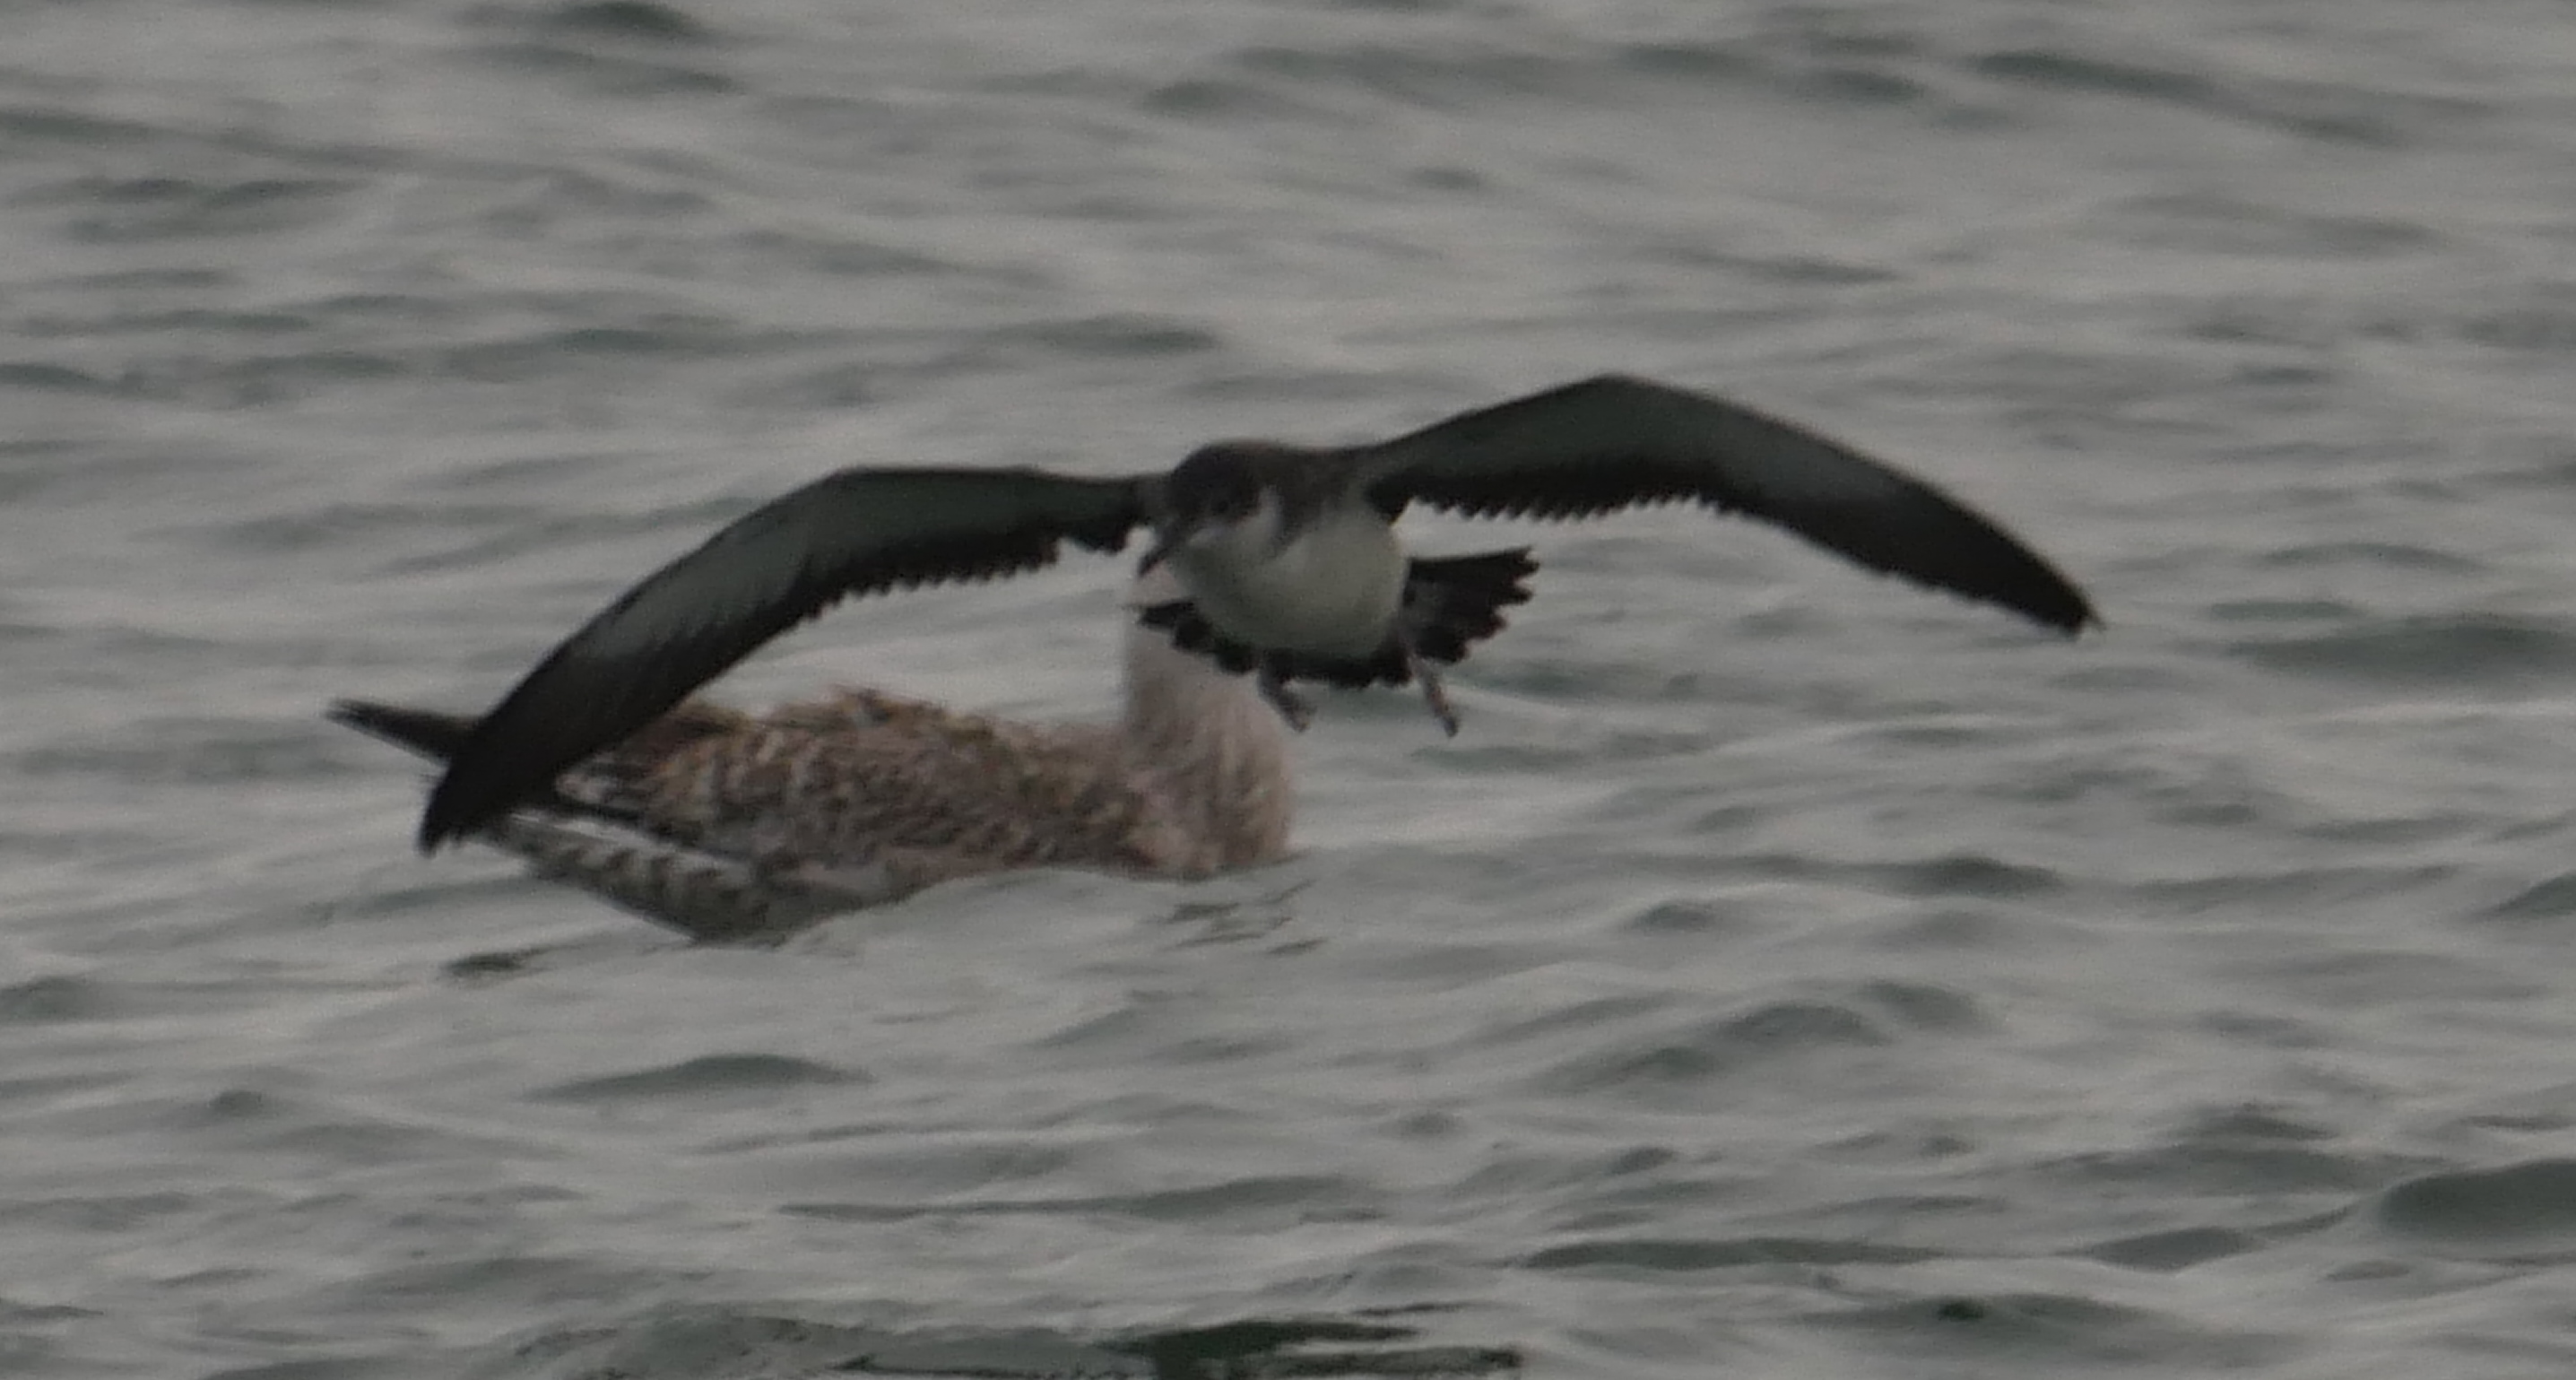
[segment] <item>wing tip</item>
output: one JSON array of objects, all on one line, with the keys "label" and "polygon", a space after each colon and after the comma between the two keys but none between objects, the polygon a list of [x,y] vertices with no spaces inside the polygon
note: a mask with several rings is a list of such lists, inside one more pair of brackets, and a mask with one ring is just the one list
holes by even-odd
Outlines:
[{"label": "wing tip", "polygon": [[2070,641],[2079,640],[2089,632],[2101,632],[2105,626],[2104,620],[2085,595],[2070,585],[2047,591],[2034,598],[2000,600],[2004,607]]},{"label": "wing tip", "polygon": [[2087,594],[2071,580],[2053,570],[2055,588],[2046,592],[2050,610],[2044,620],[2071,640],[2081,638],[2088,630],[2100,633],[2107,625]]},{"label": "wing tip", "polygon": [[441,847],[460,841],[472,826],[439,809],[434,796],[431,806],[425,809],[414,839],[416,850],[424,856],[434,855]]}]

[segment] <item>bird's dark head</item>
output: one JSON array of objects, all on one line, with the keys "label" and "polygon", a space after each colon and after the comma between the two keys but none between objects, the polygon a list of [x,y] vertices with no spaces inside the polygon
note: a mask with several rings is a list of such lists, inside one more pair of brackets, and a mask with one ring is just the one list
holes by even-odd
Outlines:
[{"label": "bird's dark head", "polygon": [[1204,445],[1191,452],[1163,481],[1153,518],[1158,540],[1144,562],[1149,568],[1177,548],[1244,543],[1267,544],[1280,536],[1282,461],[1291,458],[1287,448],[1260,441],[1222,441]]},{"label": "bird's dark head", "polygon": [[1194,449],[1165,479],[1163,492],[1166,523],[1180,529],[1241,522],[1258,510],[1272,485],[1271,474],[1283,452],[1280,447],[1257,441],[1218,441]]}]

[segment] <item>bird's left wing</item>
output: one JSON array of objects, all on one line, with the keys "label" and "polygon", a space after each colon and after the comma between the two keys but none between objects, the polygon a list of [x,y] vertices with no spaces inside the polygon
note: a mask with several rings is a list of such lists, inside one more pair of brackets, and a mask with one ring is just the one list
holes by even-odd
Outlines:
[{"label": "bird's left wing", "polygon": [[639,730],[762,644],[845,597],[925,584],[989,578],[1049,565],[1064,538],[1100,552],[1118,550],[1144,514],[1153,477],[1090,479],[1030,470],[853,470],[827,476],[759,507],[627,591],[548,654],[464,739],[431,794],[417,836],[424,851],[469,832],[547,787],[561,770]]},{"label": "bird's left wing", "polygon": [[2099,620],[2082,592],[2047,561],[1996,523],[1933,486],[1840,443],[1726,400],[1645,380],[1607,374],[1454,417],[1391,440],[1340,452],[1356,469],[1372,503],[1391,519],[1413,500],[1469,516],[1588,517],[1639,504],[1689,500],[1773,523],[1867,567],[1999,605],[2069,634]]}]

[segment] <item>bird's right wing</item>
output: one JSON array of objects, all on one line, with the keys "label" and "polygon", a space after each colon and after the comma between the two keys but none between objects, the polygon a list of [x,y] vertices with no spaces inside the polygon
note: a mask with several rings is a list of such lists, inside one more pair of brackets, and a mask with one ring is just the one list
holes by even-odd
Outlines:
[{"label": "bird's right wing", "polygon": [[1635,505],[1683,500],[1769,522],[1871,569],[1998,605],[2069,634],[2099,621],[2086,596],[2065,575],[2003,527],[1930,483],[1824,436],[1728,400],[1637,378],[1604,375],[1456,416],[1390,440],[1343,451],[1373,504],[1391,519],[1415,501],[1470,517],[1588,518]]},{"label": "bird's right wing", "polygon": [[639,730],[767,641],[845,597],[925,584],[989,578],[1050,565],[1063,538],[1094,550],[1115,551],[1143,516],[1149,478],[1088,479],[1031,470],[853,470],[827,476],[757,508],[624,593],[548,654],[464,739],[429,797],[417,837],[424,851],[474,830],[520,801],[543,792],[561,770]]}]

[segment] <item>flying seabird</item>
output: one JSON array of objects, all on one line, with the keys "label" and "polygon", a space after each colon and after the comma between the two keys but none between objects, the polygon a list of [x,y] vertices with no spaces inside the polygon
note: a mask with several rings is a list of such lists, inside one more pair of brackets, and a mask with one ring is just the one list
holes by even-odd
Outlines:
[{"label": "flying seabird", "polygon": [[[1172,470],[1096,478],[1031,469],[845,469],[764,504],[629,589],[558,645],[481,720],[455,724],[434,753],[446,761],[417,831],[423,851],[492,828],[519,807],[561,803],[560,776],[647,729],[752,650],[846,597],[1016,573],[1052,564],[1062,543],[1113,553],[1141,526],[1153,534],[1139,571],[1138,622],[1225,672],[1249,672],[1261,698],[1301,729],[1309,709],[1289,686],[1298,679],[1353,686],[1418,681],[1444,730],[1457,725],[1434,669],[1496,629],[1531,565],[1519,551],[1439,561],[1409,560],[1391,525],[1413,502],[1468,517],[1578,518],[1678,500],[1769,521],[1868,568],[2002,607],[2070,636],[2099,621],[2084,593],[1999,525],[1927,483],[1816,433],[1723,399],[1634,377],[1603,375],[1461,414],[1388,440],[1334,448],[1226,440],[1199,447]],[[1496,578],[1503,559],[1521,562],[1509,579]]]}]

